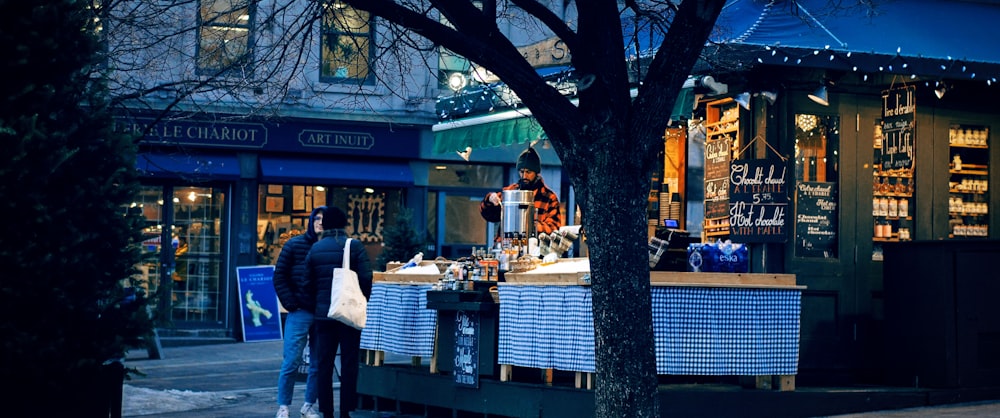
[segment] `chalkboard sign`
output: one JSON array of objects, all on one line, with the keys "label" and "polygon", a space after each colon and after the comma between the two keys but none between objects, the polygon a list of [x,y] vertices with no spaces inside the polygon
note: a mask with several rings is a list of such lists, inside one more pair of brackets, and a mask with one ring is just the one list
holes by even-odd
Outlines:
[{"label": "chalkboard sign", "polygon": [[883,91],[881,162],[882,170],[890,170],[908,168],[912,168],[915,136],[914,128],[915,108],[915,87],[910,85],[905,87]]},{"label": "chalkboard sign", "polygon": [[456,311],[455,328],[454,377],[456,384],[478,388],[479,378],[479,344],[480,324],[479,317],[477,312]]},{"label": "chalkboard sign", "polygon": [[729,185],[729,219],[731,240],[743,243],[787,242],[786,218],[788,202],[788,187],[789,181],[786,163],[779,159],[757,159],[753,160],[735,160],[730,164]]},{"label": "chalkboard sign", "polygon": [[715,219],[727,217],[729,212],[729,169],[731,140],[725,136],[718,139],[709,138],[706,142],[704,174],[705,184],[705,219]]},{"label": "chalkboard sign", "polygon": [[828,182],[802,182],[797,185],[796,200],[796,256],[807,257],[837,258],[838,215],[837,211],[838,201],[836,183]]}]

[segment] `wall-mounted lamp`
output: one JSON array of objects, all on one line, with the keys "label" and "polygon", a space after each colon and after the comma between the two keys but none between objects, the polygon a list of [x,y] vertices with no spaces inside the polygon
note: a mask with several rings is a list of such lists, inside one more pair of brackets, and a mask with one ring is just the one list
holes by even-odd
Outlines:
[{"label": "wall-mounted lamp", "polygon": [[750,99],[750,92],[745,92],[735,96],[734,100],[742,107],[747,110],[750,110],[750,105],[749,101]]},{"label": "wall-mounted lamp", "polygon": [[829,106],[829,100],[827,87],[824,83],[812,93],[808,95],[810,99],[819,104],[825,106]]}]

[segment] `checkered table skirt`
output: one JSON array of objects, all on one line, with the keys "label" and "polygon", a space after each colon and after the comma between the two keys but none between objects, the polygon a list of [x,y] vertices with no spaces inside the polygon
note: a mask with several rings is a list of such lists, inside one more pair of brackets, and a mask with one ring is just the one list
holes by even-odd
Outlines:
[{"label": "checkered table skirt", "polygon": [[[801,289],[654,286],[652,290],[653,322],[658,374],[693,375],[793,375],[797,373],[799,345]],[[591,288],[580,286],[537,286],[503,285],[499,287],[501,301],[498,358],[500,364],[583,372],[594,372],[594,346]]]},{"label": "checkered table skirt", "polygon": [[368,305],[366,325],[362,331],[360,348],[380,351],[407,356],[431,357],[433,353],[434,338],[437,310],[427,309],[426,292],[431,289],[431,284],[409,284],[386,282],[375,282],[373,286]]}]

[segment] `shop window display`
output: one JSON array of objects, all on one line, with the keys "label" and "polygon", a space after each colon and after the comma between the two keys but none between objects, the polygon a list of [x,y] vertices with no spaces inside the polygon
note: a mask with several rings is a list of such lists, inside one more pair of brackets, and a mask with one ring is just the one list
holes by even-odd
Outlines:
[{"label": "shop window display", "polygon": [[[175,321],[210,322],[216,323],[221,320],[220,299],[222,214],[225,203],[225,193],[218,189],[207,187],[186,187],[168,188],[147,186],[142,188],[132,206],[146,218],[146,225],[143,230],[142,260],[137,267],[137,277],[149,294],[159,296],[169,277],[169,300],[156,300],[159,317],[164,320]],[[165,201],[163,195],[173,190],[171,201]],[[173,209],[172,216],[165,216],[165,211]],[[169,234],[164,234],[164,229],[170,230]]]},{"label": "shop window display", "polygon": [[345,229],[349,236],[366,244],[380,244],[383,240],[383,232],[388,219],[395,216],[402,204],[403,189],[385,189],[379,190],[367,187],[355,188],[312,185],[286,185],[264,184],[259,187],[259,209],[257,219],[257,251],[259,264],[274,264],[280,254],[281,249],[287,240],[305,232],[311,212],[315,207],[335,205],[345,211],[348,217],[348,223]]},{"label": "shop window display", "polygon": [[175,256],[175,268],[171,275],[173,281],[172,302],[172,319],[181,321],[214,322],[222,320],[220,309],[221,235],[225,194],[213,188],[195,187],[175,188],[174,199],[174,223],[171,243]]},{"label": "shop window display", "polygon": [[949,238],[966,239],[988,237],[989,201],[989,128],[985,126],[952,124],[949,129],[949,176]]}]

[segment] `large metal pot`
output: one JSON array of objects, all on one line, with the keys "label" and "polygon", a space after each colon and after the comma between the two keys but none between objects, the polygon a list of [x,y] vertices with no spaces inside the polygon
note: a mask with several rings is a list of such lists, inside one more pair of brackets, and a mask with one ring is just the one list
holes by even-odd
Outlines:
[{"label": "large metal pot", "polygon": [[511,233],[526,236],[531,236],[534,231],[534,224],[535,210],[533,202],[534,196],[534,191],[528,190],[504,190],[502,193],[502,231],[504,234]]}]

